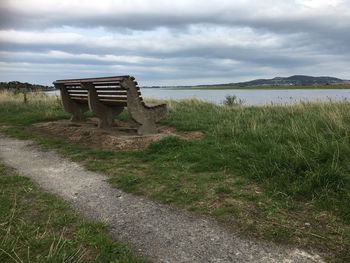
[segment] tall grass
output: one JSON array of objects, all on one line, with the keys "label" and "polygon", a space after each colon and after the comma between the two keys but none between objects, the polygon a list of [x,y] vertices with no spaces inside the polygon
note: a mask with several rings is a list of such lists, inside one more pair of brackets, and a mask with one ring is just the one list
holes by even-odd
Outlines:
[{"label": "tall grass", "polygon": [[[257,236],[280,241],[288,241],[305,246],[313,246],[335,254],[338,261],[349,259],[350,243],[350,103],[344,102],[330,103],[303,103],[285,106],[244,107],[240,105],[220,106],[197,100],[181,101],[168,101],[168,115],[160,122],[184,131],[203,131],[203,137],[193,140],[183,140],[179,138],[169,137],[153,143],[147,149],[136,152],[100,151],[85,149],[76,145],[52,138],[44,138],[23,132],[23,127],[33,122],[68,117],[55,99],[42,99],[29,98],[25,106],[19,98],[7,98],[0,105],[0,122],[14,125],[10,132],[16,136],[29,135],[42,145],[55,148],[75,160],[83,160],[89,169],[104,172],[111,176],[110,183],[126,191],[145,195],[162,202],[169,203],[201,213],[208,214],[227,223],[236,225]],[[123,114],[121,118],[128,118],[128,114]]]},{"label": "tall grass", "polygon": [[[280,106],[246,107],[219,106],[195,100],[181,102],[169,101],[168,106],[169,112],[166,118],[162,123],[171,125],[183,130],[201,130],[205,134],[202,139],[189,142],[171,138],[155,143],[145,151],[135,154],[146,160],[151,160],[155,164],[166,161],[173,162],[176,155],[176,162],[188,164],[192,172],[223,171],[228,171],[240,176],[249,178],[263,185],[271,195],[286,196],[299,200],[310,201],[316,201],[321,206],[333,210],[341,215],[348,223],[350,219],[349,207],[350,199],[349,171],[350,137],[350,104],[345,102],[335,103],[301,103],[296,105]],[[0,95],[1,122],[24,125],[39,121],[68,117],[57,98],[38,94],[28,94],[28,104],[23,104],[23,95],[3,92]]]},{"label": "tall grass", "polygon": [[61,104],[60,99],[61,98],[52,96],[52,97],[47,96],[43,93],[36,92],[23,94],[24,93],[17,93],[6,91],[0,91],[0,109],[2,113],[1,121],[8,123],[15,123],[18,125],[27,125],[31,123],[43,120],[51,120],[59,118],[67,118],[69,115],[63,111]]},{"label": "tall grass", "polygon": [[[244,107],[223,107],[212,105],[198,105],[190,103],[179,103],[172,109],[164,122],[178,127],[182,129],[205,131],[205,137],[201,140],[188,144],[178,141],[174,146],[178,155],[178,162],[191,163],[192,172],[217,171],[230,171],[234,174],[250,178],[263,185],[273,195],[280,195],[306,201],[317,200],[318,204],[340,213],[346,222],[350,222],[349,204],[350,200],[350,168],[348,164],[350,160],[350,103],[305,103],[287,106]],[[164,140],[145,152],[150,158],[156,158],[158,150],[162,148],[162,160],[175,154],[174,150],[162,147],[168,143]]]}]

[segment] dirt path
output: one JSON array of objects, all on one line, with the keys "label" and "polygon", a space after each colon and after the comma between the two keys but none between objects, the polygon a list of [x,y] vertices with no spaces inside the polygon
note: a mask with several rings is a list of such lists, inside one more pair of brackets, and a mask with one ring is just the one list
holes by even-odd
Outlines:
[{"label": "dirt path", "polygon": [[261,243],[240,237],[234,233],[228,231],[213,221],[193,216],[189,213],[170,208],[111,188],[105,181],[106,177],[100,174],[87,171],[78,164],[62,158],[52,151],[46,152],[40,151],[33,146],[30,141],[23,141],[9,138],[0,134],[0,158],[9,165],[19,170],[19,172],[37,182],[43,189],[57,194],[66,200],[76,209],[90,218],[106,220],[113,238],[128,243],[140,254],[156,262],[323,262],[319,256],[309,254],[300,250],[281,247],[267,243]]}]

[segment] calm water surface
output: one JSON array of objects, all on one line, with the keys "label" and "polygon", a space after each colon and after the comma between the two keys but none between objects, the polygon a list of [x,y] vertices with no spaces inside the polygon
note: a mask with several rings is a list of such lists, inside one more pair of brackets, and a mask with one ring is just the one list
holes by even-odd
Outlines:
[{"label": "calm water surface", "polygon": [[[141,90],[143,97],[163,99],[170,99],[177,100],[195,98],[214,103],[221,104],[224,100],[226,95],[235,95],[237,98],[242,100],[244,105],[256,105],[279,104],[287,104],[310,101],[339,101],[350,100],[350,89],[344,89],[338,90],[330,89],[314,90],[316,89],[308,90],[292,90],[288,89],[282,90],[211,90],[179,90],[163,88],[147,88]],[[52,92],[48,92],[49,95],[59,95],[59,91],[54,91]]]}]

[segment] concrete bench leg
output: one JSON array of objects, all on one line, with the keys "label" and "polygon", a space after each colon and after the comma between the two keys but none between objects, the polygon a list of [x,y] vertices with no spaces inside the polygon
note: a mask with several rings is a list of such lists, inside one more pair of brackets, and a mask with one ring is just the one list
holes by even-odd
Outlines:
[{"label": "concrete bench leg", "polygon": [[71,121],[73,122],[77,122],[84,121],[85,119],[84,113],[89,110],[88,109],[88,105],[84,104],[80,104],[72,100],[69,95],[66,86],[63,84],[55,84],[55,87],[60,90],[62,102],[64,109],[68,112],[72,114]]},{"label": "concrete bench leg", "polygon": [[90,109],[93,113],[95,115],[98,117],[98,128],[103,128],[112,127],[114,123],[114,117],[121,113],[123,111],[124,107],[120,107],[112,106],[114,107],[109,107],[103,104],[99,101],[98,95],[94,86],[92,83],[83,83],[81,84],[84,89],[88,89],[88,104]]},{"label": "concrete bench leg", "polygon": [[157,107],[149,107],[145,106],[141,100],[137,89],[133,80],[129,78],[125,80],[120,84],[127,90],[127,107],[130,114],[133,119],[141,125],[138,130],[138,134],[143,135],[149,134],[153,134],[157,133],[156,123],[165,115],[166,111],[166,105],[160,105]]}]

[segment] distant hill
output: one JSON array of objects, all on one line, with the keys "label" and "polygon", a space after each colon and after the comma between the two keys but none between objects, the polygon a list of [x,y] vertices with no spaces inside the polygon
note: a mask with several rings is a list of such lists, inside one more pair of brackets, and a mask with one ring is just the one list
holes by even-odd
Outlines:
[{"label": "distant hill", "polygon": [[320,85],[343,84],[350,83],[350,81],[332,77],[325,76],[317,77],[301,75],[295,75],[288,77],[277,77],[270,79],[258,79],[250,81],[245,82],[231,83],[225,84],[207,85],[210,86],[239,86],[243,87],[254,86],[273,86],[288,85],[301,86]]},{"label": "distant hill", "polygon": [[0,91],[2,90],[6,90],[18,92],[29,91],[38,91],[45,90],[45,91],[54,89],[54,87],[27,83],[23,83],[18,81],[11,81],[9,82],[0,82]]},{"label": "distant hill", "polygon": [[271,86],[315,86],[319,85],[322,86],[329,85],[346,84],[350,84],[350,80],[345,80],[333,77],[325,76],[316,77],[303,75],[295,75],[288,77],[277,77],[270,79],[258,79],[250,81],[244,82],[231,83],[219,84],[205,84],[189,86],[184,85],[178,86],[144,86],[141,88],[202,88],[213,88],[238,87]]}]

